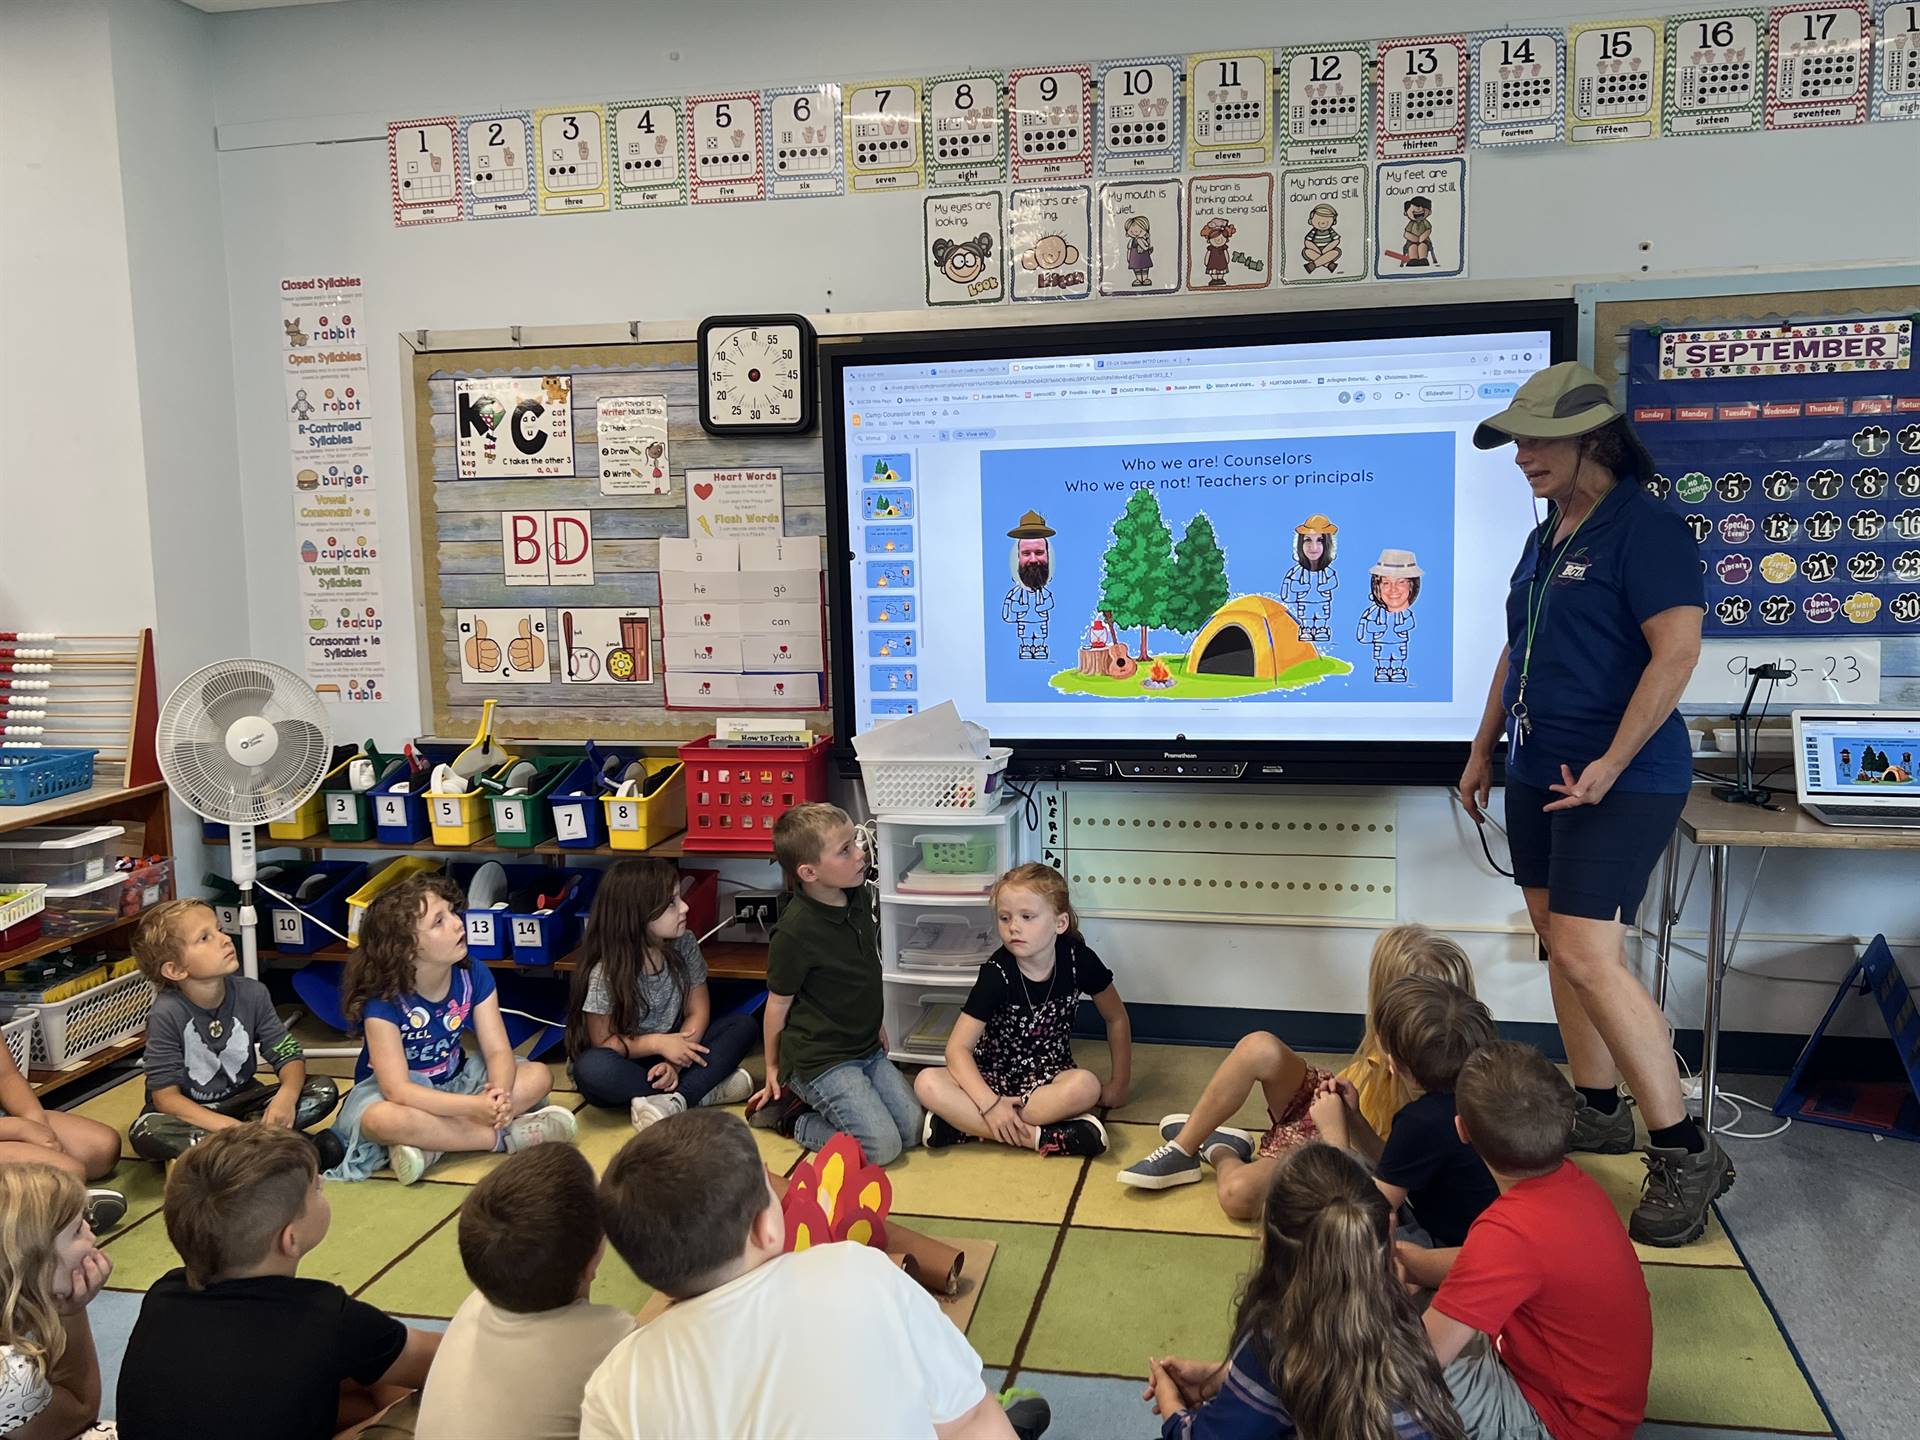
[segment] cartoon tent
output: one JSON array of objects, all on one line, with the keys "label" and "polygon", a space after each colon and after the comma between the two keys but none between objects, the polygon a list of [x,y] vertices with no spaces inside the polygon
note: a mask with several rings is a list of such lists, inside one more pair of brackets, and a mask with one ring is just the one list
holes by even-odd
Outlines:
[{"label": "cartoon tent", "polygon": [[1300,637],[1298,624],[1282,603],[1262,595],[1246,595],[1231,600],[1217,611],[1197,635],[1187,656],[1186,673],[1275,679],[1298,664],[1316,658],[1316,647]]}]

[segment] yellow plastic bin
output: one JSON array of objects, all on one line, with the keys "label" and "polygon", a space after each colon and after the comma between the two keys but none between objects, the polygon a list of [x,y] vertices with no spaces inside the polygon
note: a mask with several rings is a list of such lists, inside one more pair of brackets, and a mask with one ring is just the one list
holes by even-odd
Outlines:
[{"label": "yellow plastic bin", "polygon": [[349,947],[358,947],[361,926],[368,907],[381,892],[412,876],[442,869],[438,860],[422,856],[405,856],[395,860],[375,873],[347,899],[347,930]]},{"label": "yellow plastic bin", "polygon": [[267,831],[269,838],[279,840],[301,840],[317,835],[327,828],[325,790],[330,789],[347,789],[346,771],[351,759],[336,766],[326,774],[319,790],[290,814],[268,824]]},{"label": "yellow plastic bin", "polygon": [[610,848],[624,851],[649,849],[685,829],[687,812],[684,767],[679,757],[647,757],[643,762],[648,779],[665,774],[650,794],[637,797],[601,796]]},{"label": "yellow plastic bin", "polygon": [[[477,786],[461,793],[425,792],[431,834],[434,845],[450,847],[470,846],[491,837],[494,832],[492,811],[488,803],[488,794]],[[519,763],[516,757],[510,756],[489,775],[499,774]]]}]

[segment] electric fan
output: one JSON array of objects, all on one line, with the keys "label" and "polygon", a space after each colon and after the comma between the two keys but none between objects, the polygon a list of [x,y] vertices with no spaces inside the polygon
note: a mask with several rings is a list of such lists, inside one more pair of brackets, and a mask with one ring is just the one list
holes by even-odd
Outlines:
[{"label": "electric fan", "polygon": [[239,890],[243,974],[258,977],[257,917],[252,900],[256,877],[256,826],[289,815],[315,793],[325,775],[331,752],[325,713],[318,695],[301,679],[280,666],[250,658],[217,662],[192,673],[173,690],[159,712],[155,742],[161,771],[174,794],[198,815],[231,827],[231,878]]}]

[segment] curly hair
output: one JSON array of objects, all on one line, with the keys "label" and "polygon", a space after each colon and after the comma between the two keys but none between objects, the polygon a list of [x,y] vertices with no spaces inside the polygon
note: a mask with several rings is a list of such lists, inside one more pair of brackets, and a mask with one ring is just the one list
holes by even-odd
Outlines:
[{"label": "curly hair", "polygon": [[396,999],[413,988],[418,926],[431,897],[441,898],[455,911],[466,907],[463,890],[446,875],[437,872],[413,876],[380,893],[368,908],[360,930],[358,947],[350,952],[342,988],[343,1007],[350,1022],[358,1026],[370,999]]}]

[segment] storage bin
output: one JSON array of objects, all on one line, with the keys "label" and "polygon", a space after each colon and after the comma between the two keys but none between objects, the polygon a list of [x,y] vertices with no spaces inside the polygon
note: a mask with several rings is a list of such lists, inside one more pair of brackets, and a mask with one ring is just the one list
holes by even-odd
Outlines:
[{"label": "storage bin", "polygon": [[710,932],[718,922],[718,871],[683,867],[681,871],[680,895],[688,906],[686,929],[697,938]]},{"label": "storage bin", "polygon": [[329,838],[341,841],[366,841],[373,837],[373,819],[369,793],[355,791],[349,786],[323,790],[321,795]]},{"label": "storage bin", "polygon": [[119,913],[124,917],[130,917],[172,895],[173,859],[164,855],[122,859],[115,868],[121,882]]},{"label": "storage bin", "polygon": [[523,796],[488,794],[486,798],[496,844],[508,849],[531,849],[553,838],[553,812],[550,800],[551,793],[574,771],[581,758],[576,755],[542,757],[534,761],[536,777]]},{"label": "storage bin", "polygon": [[24,883],[0,885],[0,933],[23,924],[41,913],[45,902],[46,883]]},{"label": "storage bin", "polygon": [[988,830],[966,835],[950,832],[915,835],[914,842],[920,848],[924,870],[934,873],[975,873],[993,870],[996,861],[998,836],[996,831]]},{"label": "storage bin", "polygon": [[434,845],[444,847],[466,847],[488,839],[492,834],[491,812],[481,792],[445,793],[429,791],[425,794],[430,831]]},{"label": "storage bin", "polygon": [[106,957],[97,952],[80,953],[68,949],[7,971],[0,986],[0,1007],[40,1006],[67,1000],[87,990],[104,984],[112,977]]},{"label": "storage bin", "polygon": [[686,835],[683,849],[689,853],[722,852],[772,853],[772,829],[781,814],[796,805],[826,800],[828,736],[806,747],[715,746],[712,736],[679,747],[685,766]]},{"label": "storage bin", "polygon": [[[469,958],[480,961],[495,961],[507,958],[510,948],[511,927],[508,908],[480,907],[469,905],[465,912],[466,930]],[[529,885],[536,885],[562,872],[535,864],[503,865],[509,895]],[[451,873],[464,890],[470,893],[473,878],[482,866],[470,863],[453,867]]]},{"label": "storage bin", "polygon": [[0,805],[22,806],[88,790],[93,784],[95,749],[60,749],[12,750],[0,746]]},{"label": "storage bin", "polygon": [[0,1032],[15,1068],[24,1075],[29,1070],[33,1035],[37,1025],[35,1011],[23,1010],[16,1017],[0,1025]]},{"label": "storage bin", "polygon": [[986,758],[960,757],[949,760],[862,760],[860,766],[869,809],[876,816],[947,811],[986,811],[998,804],[1000,784],[1012,750],[1006,747],[990,747]]},{"label": "storage bin", "polygon": [[36,943],[42,935],[43,923],[38,913],[0,931],[0,956]]},{"label": "storage bin", "polygon": [[602,871],[582,868],[548,872],[555,888],[563,888],[577,877],[580,884],[557,905],[548,908],[506,911],[511,958],[517,966],[548,967],[569,954],[579,941]]},{"label": "storage bin", "polygon": [[0,879],[38,882],[51,886],[73,886],[97,879],[113,869],[114,843],[127,833],[120,825],[56,826],[33,827],[0,835]]},{"label": "storage bin", "polygon": [[43,934],[48,938],[58,938],[109,925],[121,916],[122,876],[110,873],[76,886],[48,888],[42,919]]},{"label": "storage bin", "polygon": [[655,786],[650,794],[634,797],[603,795],[600,800],[605,816],[608,846],[619,851],[647,850],[687,828],[687,802],[684,762],[673,757],[648,757],[642,762],[649,782]]},{"label": "storage bin", "polygon": [[412,876],[438,870],[442,867],[437,860],[423,856],[405,856],[394,860],[375,872],[347,897],[347,930],[349,947],[358,947],[359,933],[367,908],[382,891]]},{"label": "storage bin", "polygon": [[[347,898],[365,881],[368,869],[364,862],[342,861],[315,862],[300,878],[303,887],[314,873],[331,877],[323,889],[311,899],[297,901],[297,909],[258,892],[258,902],[267,905],[263,943],[282,953],[310,954],[335,942],[337,937],[322,925],[344,932],[348,929]],[[288,894],[296,893],[277,883],[274,888]]]},{"label": "storage bin", "polygon": [[555,842],[563,848],[597,848],[606,842],[605,813],[599,801],[603,793],[599,784],[603,764],[610,760],[616,771],[625,767],[618,754],[596,754],[580,760],[548,794]]},{"label": "storage bin", "polygon": [[137,971],[85,991],[66,1001],[31,1007],[36,1023],[32,1035],[30,1062],[34,1068],[59,1070],[139,1034],[144,1029],[154,996],[153,986]]},{"label": "storage bin", "polygon": [[291,813],[266,825],[269,838],[280,840],[298,840],[317,835],[327,827],[325,790],[331,785],[345,786],[348,761],[342,761],[323,777],[321,790],[317,791]]}]

